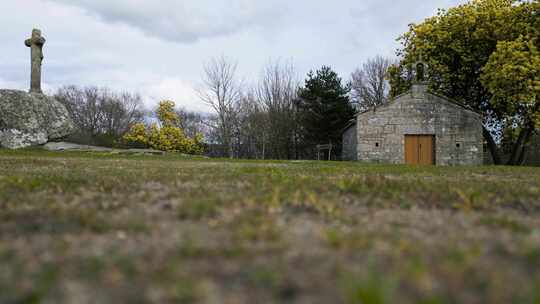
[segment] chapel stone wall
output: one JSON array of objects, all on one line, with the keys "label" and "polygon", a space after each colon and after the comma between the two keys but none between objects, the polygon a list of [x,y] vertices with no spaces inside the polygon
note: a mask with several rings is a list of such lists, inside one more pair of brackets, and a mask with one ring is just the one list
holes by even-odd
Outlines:
[{"label": "chapel stone wall", "polygon": [[441,97],[428,93],[421,87],[415,87],[412,91],[401,96],[387,105],[365,113],[359,114],[357,120],[358,160],[362,161],[401,164],[405,163],[405,135],[435,135],[435,157],[437,165],[481,165],[483,161],[483,140],[481,116]]}]

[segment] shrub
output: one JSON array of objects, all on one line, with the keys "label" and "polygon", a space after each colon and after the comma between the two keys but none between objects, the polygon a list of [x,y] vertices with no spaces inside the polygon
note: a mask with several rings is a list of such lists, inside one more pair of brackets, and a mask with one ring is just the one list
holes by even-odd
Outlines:
[{"label": "shrub", "polygon": [[127,142],[138,146],[142,146],[147,147],[148,145],[148,136],[145,124],[143,123],[137,123],[131,127],[130,131],[124,135],[123,139]]},{"label": "shrub", "polygon": [[161,101],[156,112],[161,128],[156,122],[150,126],[140,123],[133,125],[131,129],[123,138],[128,145],[143,146],[158,150],[172,152],[177,152],[191,154],[203,154],[202,135],[198,134],[193,138],[190,138],[185,135],[183,130],[179,127],[180,123],[180,119],[174,110],[175,104],[171,101]]}]

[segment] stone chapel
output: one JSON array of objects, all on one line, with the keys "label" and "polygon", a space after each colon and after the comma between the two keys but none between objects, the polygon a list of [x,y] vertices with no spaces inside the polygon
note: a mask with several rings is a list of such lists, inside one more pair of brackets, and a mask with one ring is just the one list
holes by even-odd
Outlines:
[{"label": "stone chapel", "polygon": [[385,104],[370,110],[358,113],[355,119],[348,125],[343,134],[343,159],[348,160],[354,160],[380,163],[422,165],[483,165],[483,137],[482,116],[457,102],[429,91],[423,75],[428,65],[420,60],[416,65],[416,80],[410,90]]}]

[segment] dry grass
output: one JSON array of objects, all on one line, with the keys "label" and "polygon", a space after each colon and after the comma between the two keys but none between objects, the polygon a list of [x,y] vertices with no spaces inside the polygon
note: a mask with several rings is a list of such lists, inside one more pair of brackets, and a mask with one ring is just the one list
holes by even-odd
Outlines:
[{"label": "dry grass", "polygon": [[210,160],[172,156],[113,156],[105,154],[53,153],[38,151],[0,151],[0,303],[424,303],[540,303],[540,169],[495,167],[441,168],[371,165],[357,163],[269,162]]}]

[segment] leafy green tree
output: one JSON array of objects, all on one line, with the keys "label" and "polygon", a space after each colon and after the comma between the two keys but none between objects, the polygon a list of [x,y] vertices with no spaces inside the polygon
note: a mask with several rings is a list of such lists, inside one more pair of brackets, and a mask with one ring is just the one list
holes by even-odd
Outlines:
[{"label": "leafy green tree", "polygon": [[332,143],[336,148],[337,155],[341,151],[342,131],[345,126],[354,117],[354,110],[350,102],[348,95],[350,91],[350,86],[343,83],[341,78],[330,67],[324,66],[315,72],[308,73],[308,77],[305,82],[305,86],[299,90],[298,108],[300,115],[300,121],[304,144],[306,149],[313,149],[315,145]]},{"label": "leafy green tree", "polygon": [[497,49],[491,56],[483,71],[482,82],[492,95],[492,106],[501,112],[505,113],[509,122],[513,125],[519,126],[514,133],[517,133],[516,145],[520,149],[513,149],[509,162],[515,164],[520,163],[523,159],[525,151],[525,143],[529,141],[535,129],[540,129],[540,50],[535,46],[534,39],[530,39],[520,36],[517,40],[499,42]]},{"label": "leafy green tree", "polygon": [[[389,79],[392,87],[391,94],[395,96],[402,93],[409,88],[412,80],[411,66],[421,55],[430,65],[429,78],[430,88],[459,101],[482,113],[484,117],[484,136],[496,164],[501,163],[497,142],[506,133],[505,128],[518,129],[522,132],[530,132],[523,116],[526,112],[513,110],[502,106],[500,99],[503,95],[496,96],[495,81],[492,79],[503,77],[510,79],[516,75],[506,74],[499,70],[500,76],[494,76],[495,69],[490,70],[491,76],[483,80],[483,76],[486,72],[486,66],[498,48],[500,42],[516,40],[523,36],[538,49],[538,35],[540,31],[539,1],[497,0],[473,0],[469,3],[447,10],[440,10],[436,16],[427,19],[419,24],[411,24],[409,31],[400,37],[402,48],[397,52],[402,58],[400,64],[389,69]],[[519,154],[526,141],[516,141],[513,145],[513,154]],[[512,157],[508,164],[516,164],[516,158]],[[499,59],[510,60],[509,55]],[[498,61],[497,65],[503,64],[500,60],[494,59]]]}]

